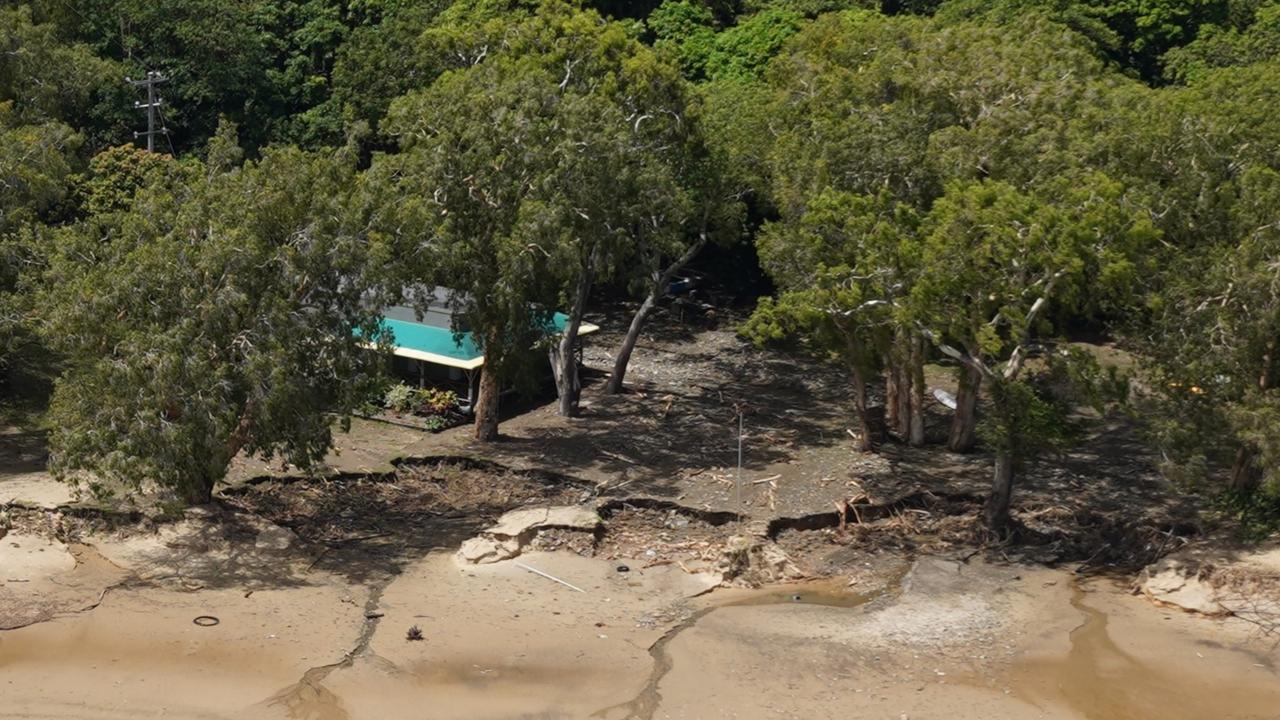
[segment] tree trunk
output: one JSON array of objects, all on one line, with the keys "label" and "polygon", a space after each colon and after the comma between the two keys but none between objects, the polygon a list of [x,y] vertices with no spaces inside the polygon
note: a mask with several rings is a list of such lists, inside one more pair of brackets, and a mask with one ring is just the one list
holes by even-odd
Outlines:
[{"label": "tree trunk", "polygon": [[604,390],[605,394],[616,394],[621,392],[629,361],[648,316],[656,304],[656,293],[652,289],[635,314],[622,343],[616,355],[613,370]]},{"label": "tree trunk", "polygon": [[561,416],[571,417],[577,414],[581,388],[574,345],[577,337],[577,332],[570,333],[567,325],[566,332],[560,341],[553,344],[549,350],[549,356],[557,389],[557,411]]},{"label": "tree trunk", "polygon": [[903,392],[900,370],[891,350],[885,372],[885,425],[891,432],[896,432],[900,424],[900,412],[901,406],[900,397]]},{"label": "tree trunk", "polygon": [[[237,422],[220,450],[212,451],[206,465],[207,475],[189,480],[179,488],[179,494],[183,502],[188,505],[202,505],[212,502],[212,493],[217,482],[225,478],[232,461],[250,440],[257,403],[256,398],[250,397],[245,403]],[[172,411],[176,414],[181,415],[179,411]]]},{"label": "tree trunk", "polygon": [[866,383],[860,371],[855,365],[852,369],[852,380],[854,387],[854,396],[856,419],[858,426],[858,441],[855,449],[861,452],[867,452],[873,450],[872,431],[869,415],[868,399]]},{"label": "tree trunk", "polygon": [[708,236],[704,229],[697,241],[687,248],[685,252],[663,271],[660,275],[656,275],[647,296],[634,316],[623,341],[616,355],[613,371],[604,391],[607,394],[617,394],[623,390],[623,384],[630,358],[646,321],[659,298],[663,296],[672,278],[695,257],[708,242]]},{"label": "tree trunk", "polygon": [[[1229,489],[1238,493],[1251,494],[1257,489],[1260,474],[1255,462],[1257,449],[1243,443],[1237,450],[1229,481]],[[1263,392],[1269,391],[1274,383],[1274,360],[1276,352],[1277,341],[1273,338],[1268,344],[1262,358],[1262,369],[1258,381],[1258,389]]]},{"label": "tree trunk", "polygon": [[1230,490],[1244,494],[1251,494],[1257,488],[1259,477],[1254,460],[1256,455],[1250,447],[1241,446],[1237,450],[1235,459],[1232,468],[1228,486]]},{"label": "tree trunk", "polygon": [[474,405],[475,417],[475,439],[483,441],[494,441],[498,439],[500,383],[495,372],[487,366],[482,367],[477,400]]},{"label": "tree trunk", "polygon": [[984,505],[983,514],[984,523],[988,530],[999,535],[1005,535],[1011,523],[1010,508],[1014,482],[1013,459],[1011,452],[1003,449],[997,452],[991,491]]},{"label": "tree trunk", "polygon": [[594,265],[596,261],[596,252],[594,248],[588,255],[581,269],[565,328],[559,341],[551,350],[553,371],[557,387],[558,400],[557,409],[559,415],[566,417],[576,416],[581,387],[579,380],[575,349],[588,295],[592,286]]},{"label": "tree trunk", "polygon": [[209,477],[194,479],[180,488],[180,495],[183,502],[189,506],[203,505],[212,502],[212,492],[218,478]]},{"label": "tree trunk", "polygon": [[910,412],[908,441],[911,446],[920,447],[925,444],[925,432],[924,399],[925,388],[923,367],[924,361],[924,338],[918,335],[913,335],[910,340],[910,353],[907,373],[911,380],[911,386],[909,396],[909,408]]},{"label": "tree trunk", "polygon": [[961,365],[959,373],[959,385],[956,398],[956,408],[951,424],[947,446],[950,451],[960,453],[968,452],[974,449],[977,419],[976,412],[982,379],[981,373],[976,369],[967,365]]}]

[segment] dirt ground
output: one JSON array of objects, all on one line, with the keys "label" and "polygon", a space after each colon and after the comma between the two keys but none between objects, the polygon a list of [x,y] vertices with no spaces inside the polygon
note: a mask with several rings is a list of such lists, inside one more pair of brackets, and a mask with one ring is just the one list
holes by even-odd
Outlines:
[{"label": "dirt ground", "polygon": [[[561,419],[548,406],[511,406],[498,445],[475,445],[464,427],[436,434],[360,420],[330,456],[328,474],[310,479],[278,465],[242,458],[214,504],[181,512],[103,512],[53,493],[37,437],[9,437],[14,457],[0,468],[0,718],[553,718],[1086,718],[1097,720],[1224,718],[1280,720],[1279,650],[1258,622],[1185,613],[1132,593],[1134,572],[1164,555],[1194,550],[1207,522],[1194,500],[1165,486],[1131,421],[1097,417],[1074,452],[1027,467],[1015,498],[1016,516],[1026,529],[1017,544],[990,544],[976,518],[990,459],[887,443],[872,455],[852,452],[847,429],[851,409],[838,367],[751,348],[726,329],[665,329],[642,338],[624,396],[604,397],[589,383],[582,418]],[[599,514],[595,531],[550,526],[521,539],[517,557],[488,564],[465,563],[455,551],[515,508],[572,506]],[[619,329],[609,327],[588,346],[587,366],[604,368]],[[946,408],[930,406],[931,434],[945,429]],[[743,416],[743,473],[736,473],[738,412]],[[931,367],[930,385],[948,387],[948,371]]]},{"label": "dirt ground", "polygon": [[[437,458],[468,458],[517,471],[532,471],[594,486],[597,497],[623,499],[649,498],[709,512],[734,513],[763,527],[812,526],[834,522],[837,503],[858,496],[874,504],[914,509],[913,528],[929,532],[942,522],[951,541],[968,542],[977,531],[976,502],[989,486],[991,458],[983,452],[963,456],[947,453],[937,443],[919,449],[888,441],[874,453],[853,452],[849,432],[853,410],[843,371],[837,365],[811,358],[754,348],[733,333],[734,318],[723,318],[717,328],[658,325],[641,338],[628,373],[628,393],[603,396],[601,378],[623,329],[601,317],[602,332],[591,337],[583,355],[589,375],[580,418],[558,417],[552,403],[510,402],[499,443],[474,443],[467,426],[436,434],[424,434],[385,423],[358,421],[329,457],[329,471],[338,476],[393,472],[397,462]],[[1086,421],[1083,440],[1068,453],[1031,464],[1020,475],[1013,513],[1030,530],[1035,560],[1140,567],[1202,530],[1199,499],[1173,490],[1156,470],[1157,459],[1129,417],[1117,416]],[[230,476],[232,488],[264,477],[297,478],[297,471],[241,458]],[[944,438],[950,411],[927,396],[928,433],[935,441]],[[928,366],[929,387],[954,391],[954,377],[948,367]],[[737,472],[739,410],[743,416],[742,473]]]},{"label": "dirt ground", "polygon": [[[381,718],[1084,718],[1114,720],[1137,718],[1277,718],[1279,653],[1236,620],[1209,620],[1155,607],[1109,580],[1083,580],[1068,570],[929,557],[858,570],[829,580],[705,594],[708,584],[671,563],[644,567],[644,557],[585,557],[572,552],[529,552],[514,560],[479,566],[461,565],[450,550],[426,550],[391,574],[380,562],[362,566],[383,551],[347,552],[342,562],[316,561],[322,550],[255,516],[190,517],[155,534],[99,538],[92,556],[23,568],[54,585],[100,586],[49,619],[0,633],[0,717],[25,718]],[[529,571],[529,567],[572,583],[576,591]],[[216,626],[196,625],[201,615],[216,618]]]}]

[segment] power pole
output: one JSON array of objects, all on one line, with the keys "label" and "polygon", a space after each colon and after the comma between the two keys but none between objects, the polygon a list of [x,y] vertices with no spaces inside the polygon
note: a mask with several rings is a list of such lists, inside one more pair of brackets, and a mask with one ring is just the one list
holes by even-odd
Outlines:
[{"label": "power pole", "polygon": [[154,137],[158,134],[168,134],[167,126],[157,129],[156,125],[158,110],[164,100],[156,95],[156,85],[169,81],[168,78],[157,72],[147,71],[145,79],[136,80],[126,77],[126,83],[136,87],[146,87],[147,99],[146,104],[135,101],[135,109],[145,109],[147,116],[147,132],[134,132],[135,139],[145,135],[147,139],[147,152],[154,152]]}]

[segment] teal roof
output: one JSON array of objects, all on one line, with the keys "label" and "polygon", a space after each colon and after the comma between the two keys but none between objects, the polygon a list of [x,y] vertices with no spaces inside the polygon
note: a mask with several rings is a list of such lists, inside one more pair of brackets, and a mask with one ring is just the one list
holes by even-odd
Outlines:
[{"label": "teal roof", "polygon": [[482,353],[475,343],[470,332],[463,333],[456,339],[452,329],[431,326],[415,322],[383,318],[382,325],[393,333],[393,342],[396,347],[434,354],[465,361],[482,357]]},{"label": "teal roof", "polygon": [[[476,368],[483,363],[483,354],[469,331],[455,335],[452,329],[409,320],[384,317],[381,326],[391,332],[395,354],[441,364],[466,368]],[[554,313],[547,331],[549,335],[562,332],[568,324],[568,316],[562,313]],[[579,332],[584,335],[597,330],[595,326],[584,323]]]}]

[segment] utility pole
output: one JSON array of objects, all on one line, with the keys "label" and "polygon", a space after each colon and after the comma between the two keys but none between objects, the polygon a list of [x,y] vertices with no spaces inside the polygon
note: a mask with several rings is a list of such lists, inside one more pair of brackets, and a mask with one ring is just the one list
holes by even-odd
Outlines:
[{"label": "utility pole", "polygon": [[154,137],[158,134],[168,134],[167,127],[156,128],[158,111],[163,101],[156,93],[156,86],[169,80],[159,72],[147,71],[145,79],[136,80],[126,77],[126,83],[136,87],[146,87],[147,99],[145,103],[135,101],[135,109],[145,109],[147,116],[147,132],[134,132],[134,139],[146,135],[148,152],[154,152]]}]

